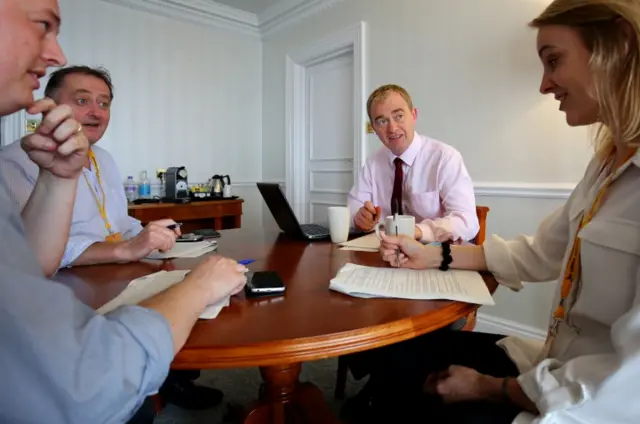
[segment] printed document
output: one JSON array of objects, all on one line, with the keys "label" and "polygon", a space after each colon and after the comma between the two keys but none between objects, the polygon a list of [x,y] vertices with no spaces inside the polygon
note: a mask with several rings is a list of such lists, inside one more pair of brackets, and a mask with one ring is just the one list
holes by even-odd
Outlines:
[{"label": "printed document", "polygon": [[[115,298],[98,309],[97,312],[101,314],[105,314],[123,305],[135,305],[165,290],[184,279],[189,270],[178,270],[176,271],[162,271],[139,278],[130,282],[126,289]],[[216,317],[224,307],[229,306],[229,296],[218,303],[210,305],[206,308],[200,316],[201,319],[212,319]]]},{"label": "printed document", "polygon": [[417,270],[393,268],[370,267],[346,263],[330,282],[330,289],[357,297],[382,297],[427,300],[444,299],[486,305],[494,305],[494,301],[482,277],[478,272],[472,271],[455,270],[441,271],[436,269],[426,270]]}]

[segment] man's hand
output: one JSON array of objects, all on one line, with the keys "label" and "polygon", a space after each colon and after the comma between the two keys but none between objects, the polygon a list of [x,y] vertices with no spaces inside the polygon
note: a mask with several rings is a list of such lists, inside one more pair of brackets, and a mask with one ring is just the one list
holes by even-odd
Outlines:
[{"label": "man's hand", "polygon": [[236,294],[242,290],[246,283],[246,276],[247,268],[236,261],[217,255],[210,255],[187,275],[184,282],[190,284],[196,284],[206,289],[208,296],[208,304],[215,304],[228,296]]},{"label": "man's hand", "polygon": [[362,231],[368,232],[372,230],[380,218],[382,213],[382,210],[380,206],[375,206],[369,201],[364,202],[364,206],[359,209],[354,219],[354,223],[356,227]]},{"label": "man's hand", "polygon": [[31,160],[37,164],[41,170],[46,170],[57,177],[65,179],[73,179],[77,178],[88,159],[89,142],[82,131],[82,125],[74,119],[71,108],[67,105],[57,106],[52,99],[41,99],[28,109],[29,114],[43,114],[43,119],[35,132],[24,137],[21,141],[21,145]]},{"label": "man's hand", "polygon": [[446,371],[442,371],[430,374],[426,380],[424,388],[429,393],[439,395],[445,403],[453,403],[471,401],[476,401],[486,399],[495,391],[495,378],[490,376],[484,375],[471,368],[456,365],[452,365]]},{"label": "man's hand", "polygon": [[171,250],[174,246],[177,238],[181,233],[178,227],[173,230],[168,229],[167,227],[176,223],[170,218],[151,222],[135,237],[129,240],[123,242],[118,246],[116,254],[118,260],[125,261],[137,261],[144,258],[154,250],[158,250],[164,252]]}]

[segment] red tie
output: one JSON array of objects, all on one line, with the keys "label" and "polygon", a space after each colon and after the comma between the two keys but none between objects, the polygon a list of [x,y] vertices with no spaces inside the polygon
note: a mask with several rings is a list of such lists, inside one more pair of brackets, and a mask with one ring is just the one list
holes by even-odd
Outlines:
[{"label": "red tie", "polygon": [[402,209],[402,198],[403,176],[403,167],[402,169],[403,161],[398,157],[394,159],[395,169],[395,176],[392,195],[391,202],[391,206],[392,214],[397,213],[401,215],[403,214]]}]

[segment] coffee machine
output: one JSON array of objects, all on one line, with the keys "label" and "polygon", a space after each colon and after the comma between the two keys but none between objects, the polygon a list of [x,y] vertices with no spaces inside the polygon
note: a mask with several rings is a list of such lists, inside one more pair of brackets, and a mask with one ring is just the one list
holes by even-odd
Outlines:
[{"label": "coffee machine", "polygon": [[188,175],[186,168],[183,166],[179,167],[170,167],[166,170],[165,177],[165,198],[170,200],[181,199],[187,199],[190,197],[187,177]]}]

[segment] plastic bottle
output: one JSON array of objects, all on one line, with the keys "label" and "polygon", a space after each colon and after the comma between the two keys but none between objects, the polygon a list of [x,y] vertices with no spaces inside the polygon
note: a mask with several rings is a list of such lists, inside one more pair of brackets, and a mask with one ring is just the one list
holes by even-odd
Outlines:
[{"label": "plastic bottle", "polygon": [[137,197],[138,186],[136,183],[133,178],[133,176],[128,176],[128,177],[125,183],[125,192],[128,203],[132,203]]},{"label": "plastic bottle", "polygon": [[149,199],[151,196],[151,192],[150,181],[147,176],[147,172],[142,170],[141,174],[140,183],[138,188],[139,198],[144,199]]}]

